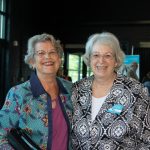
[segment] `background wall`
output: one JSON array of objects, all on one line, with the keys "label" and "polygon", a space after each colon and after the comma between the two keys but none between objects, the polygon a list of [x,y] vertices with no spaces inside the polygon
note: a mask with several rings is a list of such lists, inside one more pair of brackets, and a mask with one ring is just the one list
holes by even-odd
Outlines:
[{"label": "background wall", "polygon": [[[140,60],[140,66],[141,70],[140,74],[142,79],[143,77],[150,68],[150,58],[149,60],[150,52],[150,47],[141,48],[140,42],[150,42],[150,11],[148,2],[140,1],[133,2],[123,1],[118,2],[112,1],[106,1],[98,3],[94,1],[82,4],[78,2],[74,1],[66,2],[60,1],[52,1],[44,0],[46,1],[24,0],[11,0],[9,4],[9,37],[8,42],[6,45],[8,53],[7,54],[8,64],[9,64],[6,68],[7,79],[3,80],[4,88],[3,95],[5,95],[9,88],[22,80],[22,76],[26,80],[30,71],[23,61],[25,53],[27,48],[26,46],[28,38],[36,34],[40,34],[46,32],[54,35],[58,40],[59,38],[64,46],[64,51],[68,50],[64,45],[71,44],[80,44],[84,45],[89,35],[97,32],[108,31],[114,33],[119,39],[121,43],[122,47],[126,54],[131,54],[131,49],[134,45],[134,54],[139,54],[141,59]],[[84,52],[84,49],[81,50]]]}]

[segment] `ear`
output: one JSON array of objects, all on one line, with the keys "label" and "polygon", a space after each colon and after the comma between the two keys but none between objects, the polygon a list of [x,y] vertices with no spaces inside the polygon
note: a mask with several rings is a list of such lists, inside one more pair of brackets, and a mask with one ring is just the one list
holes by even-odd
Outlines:
[{"label": "ear", "polygon": [[35,69],[35,61],[32,59],[30,59],[29,64],[33,67],[31,68]]},{"label": "ear", "polygon": [[118,65],[118,64],[116,61],[115,65],[115,69]]}]

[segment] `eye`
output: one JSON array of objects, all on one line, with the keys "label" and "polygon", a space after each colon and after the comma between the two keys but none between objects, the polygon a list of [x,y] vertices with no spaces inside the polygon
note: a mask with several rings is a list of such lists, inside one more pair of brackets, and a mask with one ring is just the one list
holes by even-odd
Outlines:
[{"label": "eye", "polygon": [[46,53],[44,51],[40,51],[39,50],[38,55],[44,55]]},{"label": "eye", "polygon": [[54,57],[55,56],[57,56],[57,52],[56,51],[52,51],[51,53],[50,51],[50,55]]},{"label": "eye", "polygon": [[112,60],[113,56],[112,54],[108,54],[104,55],[105,58],[110,60],[111,58]]},{"label": "eye", "polygon": [[46,54],[45,53],[44,51],[38,51],[34,53],[38,55],[36,56],[42,57]]},{"label": "eye", "polygon": [[52,55],[57,53],[54,51],[53,51],[49,53],[53,54]]},{"label": "eye", "polygon": [[104,56],[108,58],[112,56],[110,54],[106,54],[106,55]]},{"label": "eye", "polygon": [[92,57],[96,58],[100,56],[99,55],[95,53],[96,54],[92,54]]}]

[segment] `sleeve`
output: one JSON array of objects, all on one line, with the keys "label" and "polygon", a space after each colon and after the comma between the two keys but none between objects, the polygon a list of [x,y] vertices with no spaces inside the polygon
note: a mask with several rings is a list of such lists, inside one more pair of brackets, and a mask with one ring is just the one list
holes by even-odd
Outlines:
[{"label": "sleeve", "polygon": [[75,110],[79,109],[77,107],[77,102],[76,102],[79,95],[78,94],[78,85],[77,87],[76,83],[74,83],[72,89],[72,95],[71,99],[73,104],[73,112],[72,116],[73,114],[72,123],[72,129],[71,133],[72,139],[72,148],[73,150],[80,149],[78,148],[79,144],[78,138],[77,138],[75,133],[74,130],[74,129],[76,125],[76,118],[79,116],[75,115]]},{"label": "sleeve", "polygon": [[20,99],[19,95],[17,95],[15,91],[16,91],[15,87],[11,88],[6,97],[5,102],[1,110],[0,111],[0,149],[3,150],[10,150],[14,149],[8,144],[7,138],[7,134],[10,130],[12,128],[17,127],[19,121],[20,109],[19,103],[18,103]]},{"label": "sleeve", "polygon": [[140,96],[137,97],[137,101],[135,109],[135,114],[137,117],[139,121],[140,119],[141,124],[138,127],[137,132],[138,138],[137,140],[139,144],[138,143],[137,150],[149,150],[150,148],[150,97],[148,95],[148,91],[143,87],[141,88],[141,92]]}]

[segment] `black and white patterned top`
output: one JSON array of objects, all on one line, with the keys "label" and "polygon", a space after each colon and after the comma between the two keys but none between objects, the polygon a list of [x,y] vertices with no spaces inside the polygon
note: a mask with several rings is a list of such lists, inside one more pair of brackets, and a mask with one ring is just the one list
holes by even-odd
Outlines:
[{"label": "black and white patterned top", "polygon": [[89,77],[81,80],[75,83],[74,82],[72,96],[73,106],[74,112],[73,110],[72,131],[72,135],[73,149],[76,150],[150,150],[150,99],[148,96],[148,92],[146,88],[139,82],[134,79],[118,74],[109,93],[98,114],[93,122],[91,120],[91,114],[92,84],[94,76]]}]

